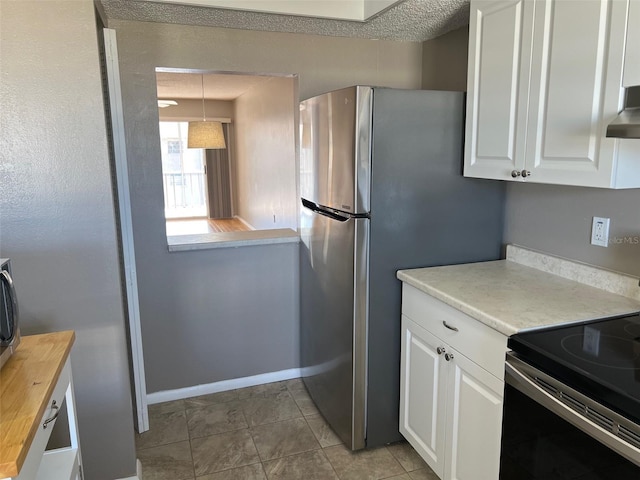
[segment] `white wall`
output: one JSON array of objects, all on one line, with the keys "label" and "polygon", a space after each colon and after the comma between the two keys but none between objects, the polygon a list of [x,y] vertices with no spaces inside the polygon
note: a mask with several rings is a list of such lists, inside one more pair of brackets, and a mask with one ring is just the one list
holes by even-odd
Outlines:
[{"label": "white wall", "polygon": [[116,234],[93,3],[89,0],[51,1],[0,1],[0,257],[11,257],[21,311],[23,335],[72,329],[76,331],[76,341],[71,354],[79,420],[79,430],[86,478],[94,480],[121,478],[135,474],[135,451],[125,329]]},{"label": "white wall", "polygon": [[[202,100],[174,98],[178,105],[159,109],[159,119],[165,121],[193,121],[202,120]],[[205,100],[205,111],[207,119],[211,120],[215,118],[231,118],[233,115],[233,101],[215,100]]]},{"label": "white wall", "polygon": [[296,128],[298,113],[298,104],[295,86],[297,79],[289,77],[271,77],[268,81],[260,83],[234,101],[234,112],[235,154],[232,160],[235,167],[235,213],[257,230],[267,229],[288,228],[297,229],[296,162]]}]

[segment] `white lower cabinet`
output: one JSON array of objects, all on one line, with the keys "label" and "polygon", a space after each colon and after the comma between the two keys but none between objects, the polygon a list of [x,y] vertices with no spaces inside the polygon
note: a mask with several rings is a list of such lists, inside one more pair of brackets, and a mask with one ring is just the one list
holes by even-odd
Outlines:
[{"label": "white lower cabinet", "polygon": [[452,351],[453,357],[449,363],[446,409],[445,442],[445,461],[444,478],[465,480],[480,479],[498,479],[499,474],[501,433],[503,404],[504,383],[456,351]]},{"label": "white lower cabinet", "polygon": [[[10,477],[5,480],[82,480],[81,465],[81,458],[78,434],[73,385],[70,362],[67,360],[62,370],[51,397],[47,402],[47,407],[40,422],[19,474],[15,477]],[[52,430],[57,422],[58,413],[62,407],[66,407],[69,434],[71,446],[45,451]]]},{"label": "white lower cabinet", "polygon": [[[7,365],[7,376],[0,379],[0,384],[5,383],[0,404],[5,402],[4,419],[0,415],[0,439],[3,443],[0,447],[0,480],[83,480],[82,467],[71,366],[67,352],[60,353],[65,347],[62,342],[72,343],[73,339],[68,332],[57,333],[23,337],[20,348]],[[68,430],[70,446],[47,450],[48,441],[55,426]],[[62,409],[66,409],[65,426],[58,417]],[[10,397],[10,392],[21,391],[21,396]],[[54,337],[53,340],[33,340],[38,337]]]},{"label": "white lower cabinet", "polygon": [[447,393],[447,370],[443,356],[439,355],[436,350],[441,343],[438,339],[403,315],[402,320],[401,392],[400,415],[400,431],[414,448],[437,474],[442,478],[444,470],[444,438],[445,416],[441,414],[445,409]]},{"label": "white lower cabinet", "polygon": [[[501,430],[504,381],[476,362],[481,358],[498,358],[504,363],[507,338],[463,314],[405,284],[403,292],[400,431],[414,448],[441,479],[478,480],[497,480],[499,475]],[[471,358],[465,354],[465,344],[475,342],[470,351]],[[477,345],[484,345],[493,351],[478,353]],[[465,337],[465,331],[471,326],[475,322],[473,335]],[[406,313],[410,313],[420,318],[410,318]],[[423,303],[424,309],[415,310]]]}]

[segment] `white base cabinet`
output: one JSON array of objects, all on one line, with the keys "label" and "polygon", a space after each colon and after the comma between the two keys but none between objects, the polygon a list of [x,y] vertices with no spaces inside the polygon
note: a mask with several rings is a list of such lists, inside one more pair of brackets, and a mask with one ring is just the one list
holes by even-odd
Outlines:
[{"label": "white base cabinet", "polygon": [[[19,347],[0,371],[0,480],[82,480],[82,460],[79,439],[72,373],[69,356],[75,337],[73,330],[22,337]],[[69,445],[62,448],[46,450],[52,431],[57,426],[69,430]],[[57,418],[63,408],[67,410],[65,424],[60,424],[62,418]]]},{"label": "white base cabinet", "polygon": [[497,480],[499,475],[501,430],[504,383],[504,361],[506,350],[506,337],[458,311],[404,283],[403,292],[400,431],[414,448],[441,479],[478,480]]},{"label": "white base cabinet", "polygon": [[[79,442],[76,413],[75,400],[70,362],[67,360],[60,375],[52,396],[47,403],[49,406],[38,425],[38,429],[19,474],[15,477],[10,477],[4,480],[82,480],[81,456]],[[50,450],[45,450],[49,438],[56,423],[57,414],[62,406],[66,406],[69,433],[71,442],[71,446]]]},{"label": "white base cabinet", "polygon": [[504,383],[457,351],[451,350],[454,354],[449,364],[446,410],[445,441],[445,466],[443,478],[465,480],[480,479],[498,479],[499,474],[504,388]]},{"label": "white base cabinet", "polygon": [[447,393],[447,371],[444,358],[435,351],[442,343],[438,339],[403,315],[402,323],[401,391],[400,414],[400,432],[436,473],[442,478],[444,471],[444,438],[445,416],[440,413],[446,409]]}]

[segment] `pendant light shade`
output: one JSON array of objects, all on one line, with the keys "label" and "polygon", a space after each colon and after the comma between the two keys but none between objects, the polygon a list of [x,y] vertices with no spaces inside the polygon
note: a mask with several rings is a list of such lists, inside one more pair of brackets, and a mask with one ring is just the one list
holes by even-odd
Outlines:
[{"label": "pendant light shade", "polygon": [[217,149],[225,149],[226,147],[222,126],[221,122],[213,121],[207,121],[205,113],[204,78],[202,74],[202,97],[203,121],[190,121],[188,127],[188,137],[187,148]]},{"label": "pendant light shade", "polygon": [[188,126],[188,148],[221,149],[225,149],[226,146],[221,122],[211,121],[191,121]]}]

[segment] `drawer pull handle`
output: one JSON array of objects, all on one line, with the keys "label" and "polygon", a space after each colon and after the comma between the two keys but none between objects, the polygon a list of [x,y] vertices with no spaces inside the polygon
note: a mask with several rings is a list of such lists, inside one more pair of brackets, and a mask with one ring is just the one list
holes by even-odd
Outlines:
[{"label": "drawer pull handle", "polygon": [[445,360],[447,361],[451,361],[454,357],[454,355],[449,353],[446,353],[445,356]]},{"label": "drawer pull handle", "polygon": [[457,332],[459,331],[457,327],[453,327],[449,325],[448,325],[446,321],[441,322],[443,323],[443,324],[446,328],[451,330]]},{"label": "drawer pull handle", "polygon": [[444,353],[445,353],[445,348],[443,347],[437,347],[437,349],[436,350],[438,355],[440,355]]},{"label": "drawer pull handle", "polygon": [[44,421],[43,425],[43,429],[47,428],[48,424],[56,420],[60,412],[59,406],[57,404],[56,400],[53,400],[51,407],[51,408],[55,410],[55,413],[49,418]]}]

